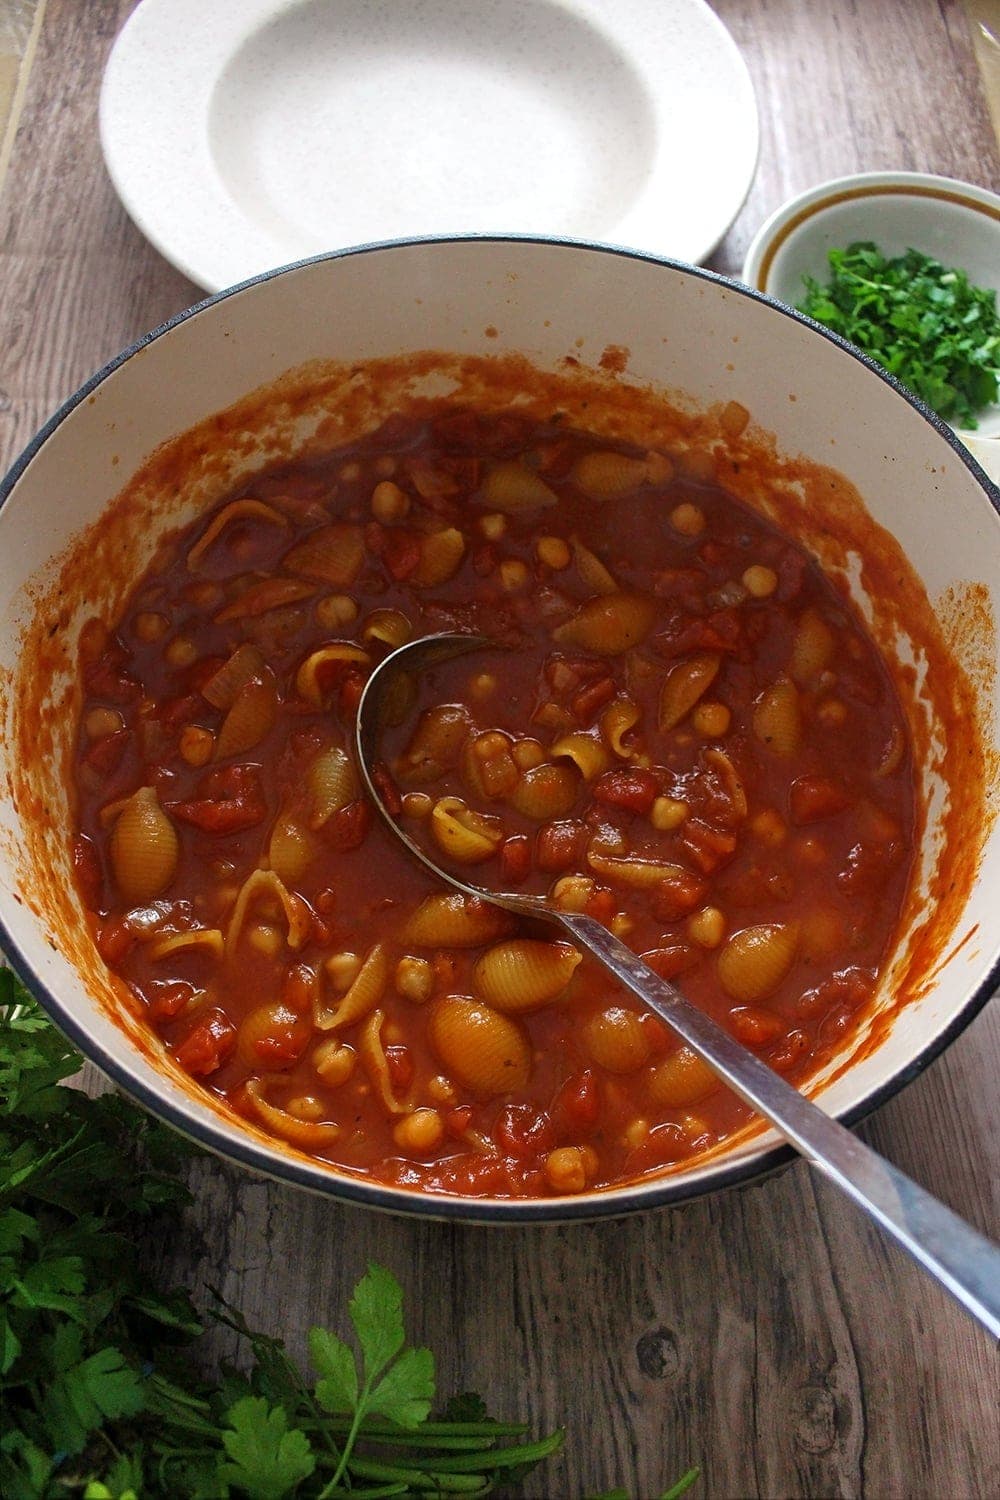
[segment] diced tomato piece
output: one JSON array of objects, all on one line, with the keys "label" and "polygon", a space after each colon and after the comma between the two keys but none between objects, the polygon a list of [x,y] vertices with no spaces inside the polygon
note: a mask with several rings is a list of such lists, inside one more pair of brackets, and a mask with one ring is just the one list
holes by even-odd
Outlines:
[{"label": "diced tomato piece", "polygon": [[466,1105],[453,1108],[447,1111],[444,1117],[447,1132],[456,1139],[460,1140],[464,1138],[471,1122],[473,1111],[471,1106]]},{"label": "diced tomato piece", "polygon": [[492,1135],[501,1152],[525,1160],[530,1160],[548,1152],[555,1144],[555,1134],[550,1116],[529,1104],[510,1104],[501,1109]]},{"label": "diced tomato piece", "polygon": [[315,974],[308,964],[298,963],[292,965],[286,972],[282,981],[281,998],[282,1004],[292,1013],[299,1016],[308,1015],[311,1011],[315,987]]},{"label": "diced tomato piece", "polygon": [[556,820],[542,826],[536,835],[534,857],[537,868],[544,873],[557,873],[576,867],[582,859],[585,845],[589,836],[585,824],[575,820]]},{"label": "diced tomato piece", "polygon": [[130,731],[125,727],[93,742],[89,747],[83,759],[85,764],[104,775],[111,773],[119,765],[130,738]]},{"label": "diced tomato piece", "polygon": [[95,845],[86,835],[79,835],[74,842],[72,852],[73,867],[86,906],[93,910],[99,909],[103,886],[103,876],[99,857]]},{"label": "diced tomato piece", "polygon": [[344,719],[351,719],[355,715],[363,693],[366,680],[365,675],[355,669],[350,669],[346,674],[340,686],[338,697],[339,711]]},{"label": "diced tomato piece", "polygon": [[411,1086],[415,1073],[415,1065],[411,1051],[406,1045],[393,1044],[385,1047],[385,1056],[390,1080],[395,1093],[403,1093]]},{"label": "diced tomato piece", "polygon": [[236,765],[211,771],[200,783],[201,798],[189,801],[166,804],[168,810],[181,820],[208,832],[226,834],[243,830],[260,823],[268,812],[258,766]]},{"label": "diced tomato piece", "polygon": [[587,1069],[566,1079],[558,1091],[550,1107],[549,1116],[558,1134],[574,1133],[585,1127],[593,1126],[597,1121],[600,1111],[600,1093],[596,1077],[591,1069]]},{"label": "diced tomato piece", "polygon": [[620,768],[605,772],[596,779],[593,786],[594,801],[644,814],[648,813],[661,790],[660,781],[651,771],[640,768]]},{"label": "diced tomato piece", "polygon": [[728,1023],[729,1029],[738,1040],[751,1047],[760,1047],[780,1036],[786,1024],[780,1017],[759,1007],[744,1006],[731,1009]]},{"label": "diced tomato piece", "polygon": [[800,826],[825,819],[845,810],[852,805],[852,799],[843,787],[830,778],[822,776],[802,776],[792,782],[789,791],[789,805],[792,821]]},{"label": "diced tomato piece", "polygon": [[127,703],[141,696],[141,685],[124,668],[125,655],[121,648],[113,648],[85,670],[84,679],[89,695],[114,703]]},{"label": "diced tomato piece", "polygon": [[155,717],[163,727],[172,728],[190,722],[197,716],[205,712],[205,703],[200,695],[188,694],[167,700],[159,709]]},{"label": "diced tomato piece", "polygon": [[896,843],[880,844],[858,841],[849,851],[845,865],[837,874],[837,883],[841,890],[853,899],[875,893],[883,886],[887,872],[899,857],[899,847]]},{"label": "diced tomato piece", "polygon": [[715,828],[697,819],[687,818],[682,826],[680,840],[690,857],[703,873],[710,874],[732,859],[736,852],[737,842],[735,834]]},{"label": "diced tomato piece", "polygon": [[349,804],[334,814],[324,826],[324,835],[331,847],[340,852],[346,852],[360,847],[364,842],[370,830],[372,819],[371,807],[368,802],[360,799]]},{"label": "diced tomato piece", "polygon": [[669,944],[644,952],[641,956],[644,962],[661,977],[669,980],[691,969],[699,962],[700,956],[697,950],[688,944]]},{"label": "diced tomato piece", "polygon": [[692,912],[704,899],[708,891],[707,881],[692,872],[686,871],[674,878],[658,882],[649,892],[650,908],[659,921],[670,923]]},{"label": "diced tomato piece", "polygon": [[741,618],[734,608],[729,608],[713,612],[705,617],[690,619],[680,615],[674,617],[665,630],[655,637],[653,644],[662,655],[673,658],[697,651],[739,652],[743,643],[743,628]]},{"label": "diced tomato piece", "polygon": [[148,1013],[152,1021],[174,1019],[190,1001],[196,992],[193,985],[183,981],[171,982],[153,981],[147,988],[149,994]]},{"label": "diced tomato piece", "polygon": [[388,769],[382,762],[374,766],[371,771],[371,778],[389,814],[394,817],[400,815],[402,808],[402,800],[399,790]]},{"label": "diced tomato piece", "polygon": [[101,957],[110,965],[115,966],[129,953],[136,943],[136,937],[123,918],[116,918],[102,925],[97,935],[96,944]]},{"label": "diced tomato piece", "polygon": [[581,690],[574,698],[571,706],[573,715],[580,724],[589,723],[600,709],[615,696],[616,688],[612,678],[605,675]]},{"label": "diced tomato piece", "polygon": [[610,922],[617,912],[617,902],[612,892],[604,888],[598,888],[588,898],[585,904],[585,913],[605,925]]},{"label": "diced tomato piece", "polygon": [[421,540],[418,534],[400,527],[385,528],[383,540],[382,555],[386,568],[394,580],[403,581],[413,573],[420,562],[422,549]]},{"label": "diced tomato piece", "polygon": [[217,1071],[234,1051],[237,1037],[236,1028],[223,1012],[216,1008],[199,1020],[185,1038],[175,1049],[175,1055],[179,1063],[194,1076],[207,1076]]},{"label": "diced tomato piece", "polygon": [[532,860],[531,841],[525,835],[513,835],[504,840],[500,852],[500,869],[502,882],[516,885],[521,884],[531,872]]},{"label": "diced tomato piece", "polygon": [[272,1033],[255,1038],[253,1048],[263,1065],[269,1068],[280,1069],[291,1065],[302,1055],[312,1035],[311,1023],[301,1018],[297,1023],[277,1025]]}]

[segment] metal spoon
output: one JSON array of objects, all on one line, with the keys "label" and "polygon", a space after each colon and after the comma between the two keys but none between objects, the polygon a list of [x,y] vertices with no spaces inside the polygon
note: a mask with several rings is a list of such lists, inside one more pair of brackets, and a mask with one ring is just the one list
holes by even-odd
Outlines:
[{"label": "metal spoon", "polygon": [[773,1124],[812,1166],[836,1184],[890,1234],[995,1337],[1000,1339],[1000,1250],[806,1098],[659,975],[593,917],[554,908],[544,896],[497,892],[463,881],[441,868],[413,841],[387,809],[371,770],[381,763],[380,742],[385,727],[403,722],[413,699],[413,679],[436,664],[471,651],[498,646],[484,636],[445,634],[418,639],[393,651],[372,672],[359,703],[356,738],[359,765],[366,787],[382,817],[411,854],[442,880],[461,893],[487,901],[523,917],[545,920],[561,927],[665,1022],[748,1104]]}]

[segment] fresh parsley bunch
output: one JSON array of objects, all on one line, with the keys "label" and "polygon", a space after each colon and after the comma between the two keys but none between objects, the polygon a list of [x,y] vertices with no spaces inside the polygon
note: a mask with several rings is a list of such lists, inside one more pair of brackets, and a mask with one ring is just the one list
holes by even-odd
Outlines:
[{"label": "fresh parsley bunch", "polygon": [[807,294],[797,309],[849,340],[874,358],[944,419],[974,430],[977,412],[997,401],[1000,375],[1000,328],[995,291],[973,285],[964,270],[947,268],[933,258],[911,247],[903,256],[888,258],[871,242],[858,242],[828,251],[831,279],[825,286],[809,275],[803,278]]},{"label": "fresh parsley bunch", "polygon": [[[518,1484],[534,1466],[561,1450],[563,1431],[531,1442],[525,1424],[493,1422],[478,1395],[460,1396],[431,1418],[435,1389],[433,1354],[405,1342],[401,1287],[389,1271],[373,1264],[355,1289],[348,1310],[358,1349],[321,1327],[310,1330],[309,1349],[316,1376],[308,1381],[276,1339],[255,1332],[219,1298],[214,1317],[247,1339],[254,1361],[249,1375],[225,1367],[213,1381],[199,1373],[190,1352],[204,1325],[186,1292],[162,1292],[144,1269],[142,1244],[157,1214],[178,1211],[190,1198],[178,1172],[194,1148],[114,1093],[94,1099],[61,1084],[82,1062],[8,970],[0,968],[0,1495],[5,1500],[225,1500],[380,1500],[391,1497],[479,1496]],[[674,1500],[698,1477],[693,1469],[663,1499]]]}]

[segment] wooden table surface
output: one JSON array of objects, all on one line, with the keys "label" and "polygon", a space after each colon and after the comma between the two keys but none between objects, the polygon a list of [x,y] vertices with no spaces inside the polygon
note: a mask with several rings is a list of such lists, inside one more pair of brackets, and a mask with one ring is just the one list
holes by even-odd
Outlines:
[{"label": "wooden table surface", "polygon": [[[413,1334],[437,1351],[441,1390],[480,1389],[499,1413],[569,1428],[565,1460],[530,1482],[529,1494],[574,1497],[619,1483],[648,1498],[692,1462],[704,1468],[698,1496],[869,1496],[953,1500],[1000,1495],[999,1363],[990,1340],[871,1226],[798,1163],[776,1178],[673,1210],[592,1226],[516,1232],[397,1221],[316,1199],[212,1162],[194,1168],[195,1205],[165,1250],[166,1273],[199,1287],[213,1282],[258,1326],[283,1333],[300,1356],[310,1323],[341,1323],[349,1290],[371,1257],[393,1268],[405,1285]],[[0,168],[0,467],[6,467],[45,418],[90,373],[136,337],[201,296],[146,243],[122,210],[101,165],[95,112],[102,68],[132,0],[0,0],[24,58]],[[761,159],[749,199],[710,264],[734,274],[756,227],[787,196],[823,179],[861,169],[904,168],[954,175],[995,189],[1000,182],[997,141],[973,37],[988,68],[997,64],[989,32],[1000,33],[1000,5],[980,0],[716,0],[715,6],[744,52],[757,89],[762,129]],[[995,1001],[926,1073],[864,1126],[861,1135],[965,1217],[997,1237],[999,1017]]]}]

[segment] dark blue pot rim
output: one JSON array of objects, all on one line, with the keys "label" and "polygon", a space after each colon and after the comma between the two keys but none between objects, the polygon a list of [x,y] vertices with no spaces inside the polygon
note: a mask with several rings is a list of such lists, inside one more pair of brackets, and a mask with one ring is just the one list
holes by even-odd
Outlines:
[{"label": "dark blue pot rim", "polygon": [[[395,1189],[274,1154],[248,1137],[240,1138],[208,1118],[196,1121],[129,1072],[127,1067],[95,1040],[33,970],[15,942],[0,911],[0,952],[66,1037],[114,1083],[152,1113],[215,1154],[271,1178],[371,1209],[429,1219],[487,1225],[561,1224],[619,1217],[672,1206],[758,1179],[796,1159],[797,1154],[790,1146],[776,1146],[746,1160],[712,1168],[695,1183],[668,1176],[641,1180],[626,1187],[569,1200],[475,1199]],[[354,246],[305,258],[260,274],[203,299],[147,333],[106,364],[65,401],[29,443],[0,483],[0,508],[6,503],[24,470],[69,414],[114,372],[142,350],[200,312],[257,285],[310,266],[355,256],[394,252],[404,247],[462,243],[522,244],[574,250],[654,264],[705,281],[765,305],[823,337],[866,368],[929,422],[979,483],[999,516],[1000,493],[950,427],[876,362],[835,333],[774,298],[711,270],[631,248],[568,238],[509,233],[417,236]],[[912,1082],[958,1037],[991,998],[1000,980],[1000,957],[947,1026],[903,1068],[838,1117],[845,1126],[856,1125]]]}]

